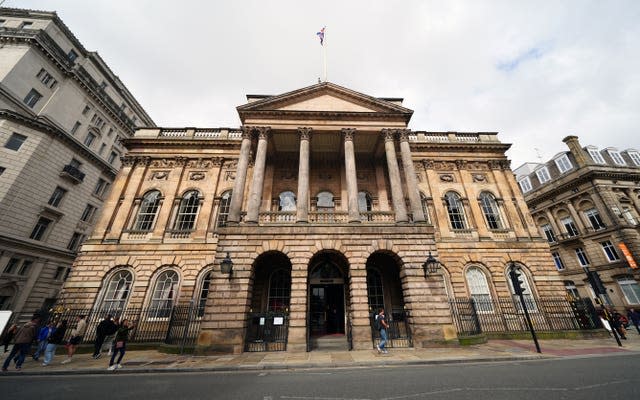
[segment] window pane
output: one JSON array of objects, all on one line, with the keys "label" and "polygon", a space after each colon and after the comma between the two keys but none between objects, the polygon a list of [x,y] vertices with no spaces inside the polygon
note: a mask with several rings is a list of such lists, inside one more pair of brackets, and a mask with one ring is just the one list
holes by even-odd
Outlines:
[{"label": "window pane", "polygon": [[17,151],[22,145],[26,139],[27,137],[23,135],[14,132],[6,143],[4,147],[11,150]]}]

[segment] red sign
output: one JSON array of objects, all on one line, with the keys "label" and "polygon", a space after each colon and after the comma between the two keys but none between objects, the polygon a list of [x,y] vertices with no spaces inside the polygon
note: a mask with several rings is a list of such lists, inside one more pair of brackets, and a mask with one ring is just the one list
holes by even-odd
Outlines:
[{"label": "red sign", "polygon": [[625,243],[619,243],[618,245],[620,249],[624,255],[629,265],[632,269],[637,269],[638,267],[630,252]]}]

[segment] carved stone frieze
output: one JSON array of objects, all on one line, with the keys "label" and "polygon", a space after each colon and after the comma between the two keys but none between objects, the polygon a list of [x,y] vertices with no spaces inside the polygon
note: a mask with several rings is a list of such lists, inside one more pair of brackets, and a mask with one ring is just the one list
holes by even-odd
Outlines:
[{"label": "carved stone frieze", "polygon": [[166,170],[162,170],[158,171],[152,171],[150,175],[150,180],[167,180],[169,175],[170,171]]},{"label": "carved stone frieze", "polygon": [[439,177],[442,182],[454,182],[455,180],[455,178],[453,174],[440,174]]},{"label": "carved stone frieze", "polygon": [[199,181],[204,179],[206,177],[206,173],[203,171],[193,171],[195,172],[190,172],[189,176],[189,180]]},{"label": "carved stone frieze", "polygon": [[216,166],[220,166],[222,162],[222,158],[218,157],[212,158],[204,158],[192,159],[187,162],[187,167],[192,168],[210,168]]},{"label": "carved stone frieze", "polygon": [[462,170],[467,169],[467,164],[469,163],[465,160],[460,159],[455,161],[455,165],[458,170]]},{"label": "carved stone frieze", "polygon": [[435,167],[435,162],[432,160],[428,160],[426,159],[422,161],[422,164],[425,170],[428,169],[434,169]]},{"label": "carved stone frieze", "polygon": [[479,173],[473,173],[472,176],[473,182],[486,182],[487,180],[487,178],[485,174]]},{"label": "carved stone frieze", "polygon": [[311,138],[312,130],[314,130],[310,127],[298,127],[298,132],[301,140],[310,140]]},{"label": "carved stone frieze", "polygon": [[395,136],[394,130],[390,129],[382,129],[381,132],[385,142],[392,141],[394,140]]},{"label": "carved stone frieze", "polygon": [[409,136],[411,132],[411,130],[409,129],[397,129],[396,131],[400,141],[407,141],[409,140]]},{"label": "carved stone frieze", "polygon": [[357,129],[351,128],[342,128],[341,130],[343,137],[345,141],[352,141],[354,137],[356,130]]},{"label": "carved stone frieze", "polygon": [[173,168],[183,166],[187,163],[188,159],[185,157],[174,157],[176,158],[171,158],[155,159],[150,162],[150,166],[153,168]]}]

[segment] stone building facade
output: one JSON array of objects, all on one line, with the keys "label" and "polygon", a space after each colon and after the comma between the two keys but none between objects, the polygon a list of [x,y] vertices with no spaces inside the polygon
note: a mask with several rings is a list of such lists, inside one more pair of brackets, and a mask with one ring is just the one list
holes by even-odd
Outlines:
[{"label": "stone building facade", "polygon": [[586,270],[597,271],[607,290],[606,301],[619,310],[640,306],[639,270],[632,267],[638,262],[640,254],[640,153],[634,149],[621,150],[611,147],[602,150],[594,146],[582,146],[576,136],[568,136],[564,140],[569,150],[558,154],[546,163],[528,163],[515,170],[518,181],[537,227],[550,244],[554,261],[570,296],[594,298],[595,294],[588,281]]},{"label": "stone building facade", "polygon": [[0,8],[0,310],[10,310],[24,315],[53,306],[82,242],[90,232],[120,166],[120,157],[126,151],[119,140],[132,136],[136,125],[153,126],[153,122],[123,84],[96,52],[87,51],[55,13],[5,8]]},{"label": "stone building facade", "polygon": [[[381,305],[393,316],[407,318],[415,347],[457,338],[447,299],[458,296],[485,298],[510,297],[512,290],[505,273],[510,259],[518,265],[534,295],[564,297],[564,289],[549,253],[549,246],[534,225],[504,152],[510,147],[498,141],[496,133],[425,132],[406,129],[413,112],[401,105],[402,99],[373,97],[327,82],[275,96],[247,96],[248,103],[237,108],[242,125],[240,129],[142,128],[125,144],[129,150],[95,230],[83,246],[63,293],[64,303],[115,311],[134,306],[160,310],[162,306],[192,301],[205,305],[197,347],[207,351],[242,352],[251,312],[284,312],[288,317],[287,350],[303,351],[315,336],[349,334],[354,348],[372,348],[370,314]],[[430,254],[444,265],[437,273],[425,274],[422,266]],[[230,274],[221,272],[225,258],[234,264]]]}]

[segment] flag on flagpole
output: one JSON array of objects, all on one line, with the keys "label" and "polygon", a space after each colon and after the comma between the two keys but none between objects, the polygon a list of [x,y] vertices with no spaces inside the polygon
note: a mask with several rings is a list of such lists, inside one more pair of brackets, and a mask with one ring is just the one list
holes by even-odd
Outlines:
[{"label": "flag on flagpole", "polygon": [[323,45],[325,32],[325,27],[324,27],[318,32],[317,33],[318,38],[319,36],[321,46]]}]

